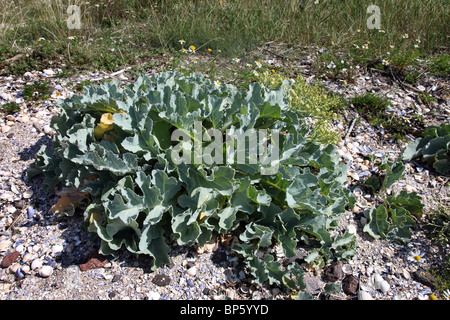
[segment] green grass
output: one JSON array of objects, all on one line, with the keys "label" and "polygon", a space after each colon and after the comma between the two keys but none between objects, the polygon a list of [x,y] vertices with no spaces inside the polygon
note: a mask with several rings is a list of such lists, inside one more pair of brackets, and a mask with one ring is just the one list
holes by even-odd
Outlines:
[{"label": "green grass", "polygon": [[[392,44],[401,53],[415,44],[416,39],[420,39],[420,55],[438,54],[447,43],[449,7],[449,0],[406,0],[384,1],[363,0],[333,1],[289,0],[282,1],[254,0],[243,1],[233,0],[198,0],[194,2],[187,0],[92,0],[88,2],[79,0],[69,1],[80,6],[82,26],[80,30],[68,28],[66,22],[68,1],[44,0],[14,1],[0,0],[0,69],[5,74],[20,74],[33,68],[40,69],[57,65],[68,72],[81,69],[116,70],[126,66],[139,65],[144,69],[154,67],[151,59],[164,53],[170,55],[181,50],[179,40],[184,38],[187,46],[194,45],[199,53],[208,53],[207,48],[227,58],[238,57],[244,61],[258,54],[259,48],[266,43],[281,43],[291,48],[314,45],[329,48],[330,53],[348,52],[352,55],[346,60],[358,63],[380,63]],[[367,29],[366,22],[369,16],[366,10],[370,4],[379,5],[381,13],[381,27],[385,32]],[[409,54],[404,62],[395,55],[391,58],[400,69],[408,65]],[[368,43],[370,50],[354,51],[354,44],[361,46]],[[13,63],[3,61],[21,53],[25,54]],[[442,68],[440,59],[437,73],[448,71],[448,63]],[[341,75],[335,75],[339,79],[347,79]],[[409,35],[406,40],[401,37],[405,34]],[[46,39],[38,42],[41,37]]]},{"label": "green grass", "polygon": [[419,116],[412,118],[405,117],[389,111],[389,107],[392,103],[386,98],[369,92],[364,94],[356,96],[351,99],[351,102],[360,115],[368,121],[372,126],[380,126],[386,129],[396,139],[404,139],[406,134],[417,135],[423,128],[423,121]]},{"label": "green grass", "polygon": [[17,103],[13,102],[9,102],[2,105],[0,105],[0,111],[6,114],[12,114],[20,111],[20,107]]}]

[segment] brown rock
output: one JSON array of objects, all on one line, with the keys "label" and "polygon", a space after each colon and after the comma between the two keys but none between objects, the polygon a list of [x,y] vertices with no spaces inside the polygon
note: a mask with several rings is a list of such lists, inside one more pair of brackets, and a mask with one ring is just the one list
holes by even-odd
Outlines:
[{"label": "brown rock", "polygon": [[11,253],[5,256],[2,261],[2,267],[5,268],[6,268],[12,265],[13,264],[20,254],[20,253],[16,251],[16,252]]},{"label": "brown rock", "polygon": [[336,261],[338,262],[334,262],[328,266],[324,269],[323,277],[325,281],[334,282],[344,277],[344,273],[342,269],[343,265],[344,264],[340,261]]},{"label": "brown rock", "polygon": [[98,268],[104,267],[108,262],[107,258],[99,254],[95,254],[95,255],[90,256],[86,262],[79,265],[80,271],[85,271]]},{"label": "brown rock", "polygon": [[343,279],[342,283],[342,287],[345,294],[350,295],[356,295],[358,291],[358,279],[352,275],[348,275]]}]

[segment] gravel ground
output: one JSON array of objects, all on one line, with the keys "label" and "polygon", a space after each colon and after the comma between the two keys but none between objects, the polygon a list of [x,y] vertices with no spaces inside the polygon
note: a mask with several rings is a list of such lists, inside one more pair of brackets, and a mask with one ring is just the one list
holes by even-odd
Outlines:
[{"label": "gravel ground", "polygon": [[[96,80],[115,77],[126,83],[131,77],[124,72],[91,74],[68,79],[54,77],[58,70],[50,70],[45,74],[38,72],[28,73],[21,77],[0,77],[0,100],[15,101],[22,107],[20,113],[0,117],[0,262],[0,300],[32,299],[37,300],[128,300],[159,299],[172,300],[249,299],[291,299],[290,295],[281,288],[254,285],[240,258],[230,251],[230,238],[220,238],[202,248],[186,248],[172,244],[171,263],[155,271],[149,270],[148,257],[122,252],[117,260],[107,261],[95,253],[99,243],[80,227],[81,217],[57,217],[49,210],[58,198],[41,190],[39,177],[28,182],[24,174],[41,145],[51,143],[53,133],[48,125],[51,117],[59,112],[50,104],[57,99],[71,94],[76,83],[88,78]],[[431,242],[423,227],[423,223],[419,223],[413,233],[413,240],[407,245],[372,239],[362,233],[364,220],[362,211],[373,203],[376,199],[356,188],[357,204],[354,210],[344,213],[339,228],[354,233],[357,240],[357,254],[349,263],[333,264],[322,270],[313,270],[305,266],[307,291],[316,297],[321,297],[327,283],[338,284],[345,288],[328,299],[349,300],[358,298],[357,289],[365,293],[358,299],[394,300],[429,299],[429,295],[435,293],[433,285],[420,271],[438,265],[449,252],[448,244],[444,247]],[[381,131],[361,121],[348,131],[353,115],[350,111],[341,122],[336,124],[336,129],[349,135],[339,147],[340,158],[349,165],[348,187],[354,190],[356,183],[374,164],[366,158],[368,154],[387,154],[395,158],[406,144],[400,145],[394,143]],[[391,192],[403,190],[416,191],[422,196],[427,211],[435,209],[439,205],[449,206],[448,177],[437,176],[417,163],[406,163],[406,179],[393,184]],[[345,87],[333,82],[325,83],[329,89],[350,96],[368,90],[382,91],[389,95],[397,110],[407,111],[413,103],[416,92],[396,85],[378,76],[360,75],[355,85]],[[427,90],[434,90],[443,97],[432,108],[437,117],[431,115],[431,110],[421,105],[427,123],[432,124],[450,120],[450,108],[448,104],[448,83],[430,79],[422,85]],[[36,103],[24,102],[20,94],[23,84],[47,77],[52,82],[51,97],[48,101]],[[378,275],[387,282],[383,287],[373,284]],[[420,263],[410,257],[412,253],[422,255]],[[299,250],[299,258],[306,252]]]}]

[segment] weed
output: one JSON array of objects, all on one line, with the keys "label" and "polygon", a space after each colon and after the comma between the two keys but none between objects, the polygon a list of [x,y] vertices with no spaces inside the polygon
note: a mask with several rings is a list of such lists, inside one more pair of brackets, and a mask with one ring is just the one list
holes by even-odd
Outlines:
[{"label": "weed", "polygon": [[26,101],[30,101],[43,100],[47,99],[50,95],[49,88],[49,82],[39,80],[29,85],[25,85],[23,89],[22,94],[25,100]]},{"label": "weed", "polygon": [[13,102],[9,102],[2,105],[0,105],[0,111],[1,111],[7,114],[12,114],[20,111],[20,107],[17,103]]},{"label": "weed", "polygon": [[378,96],[375,94],[369,92],[352,98],[351,102],[361,116],[367,120],[372,126],[380,126],[392,133],[395,139],[403,139],[406,134],[416,134],[419,128],[423,127],[423,122],[419,117],[409,118],[389,111],[389,107],[391,103],[387,98]]}]

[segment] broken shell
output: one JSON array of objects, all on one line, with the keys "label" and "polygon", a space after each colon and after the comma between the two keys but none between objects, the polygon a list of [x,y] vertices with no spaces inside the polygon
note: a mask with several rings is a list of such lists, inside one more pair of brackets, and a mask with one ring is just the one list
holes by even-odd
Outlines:
[{"label": "broken shell", "polygon": [[33,192],[32,190],[28,190],[23,193],[23,198],[28,199],[32,197],[33,193]]},{"label": "broken shell", "polygon": [[372,298],[371,294],[365,291],[361,290],[358,293],[358,300],[372,300]]},{"label": "broken shell", "polygon": [[362,196],[363,193],[361,189],[357,187],[353,190],[353,194],[358,197],[361,196]]}]

